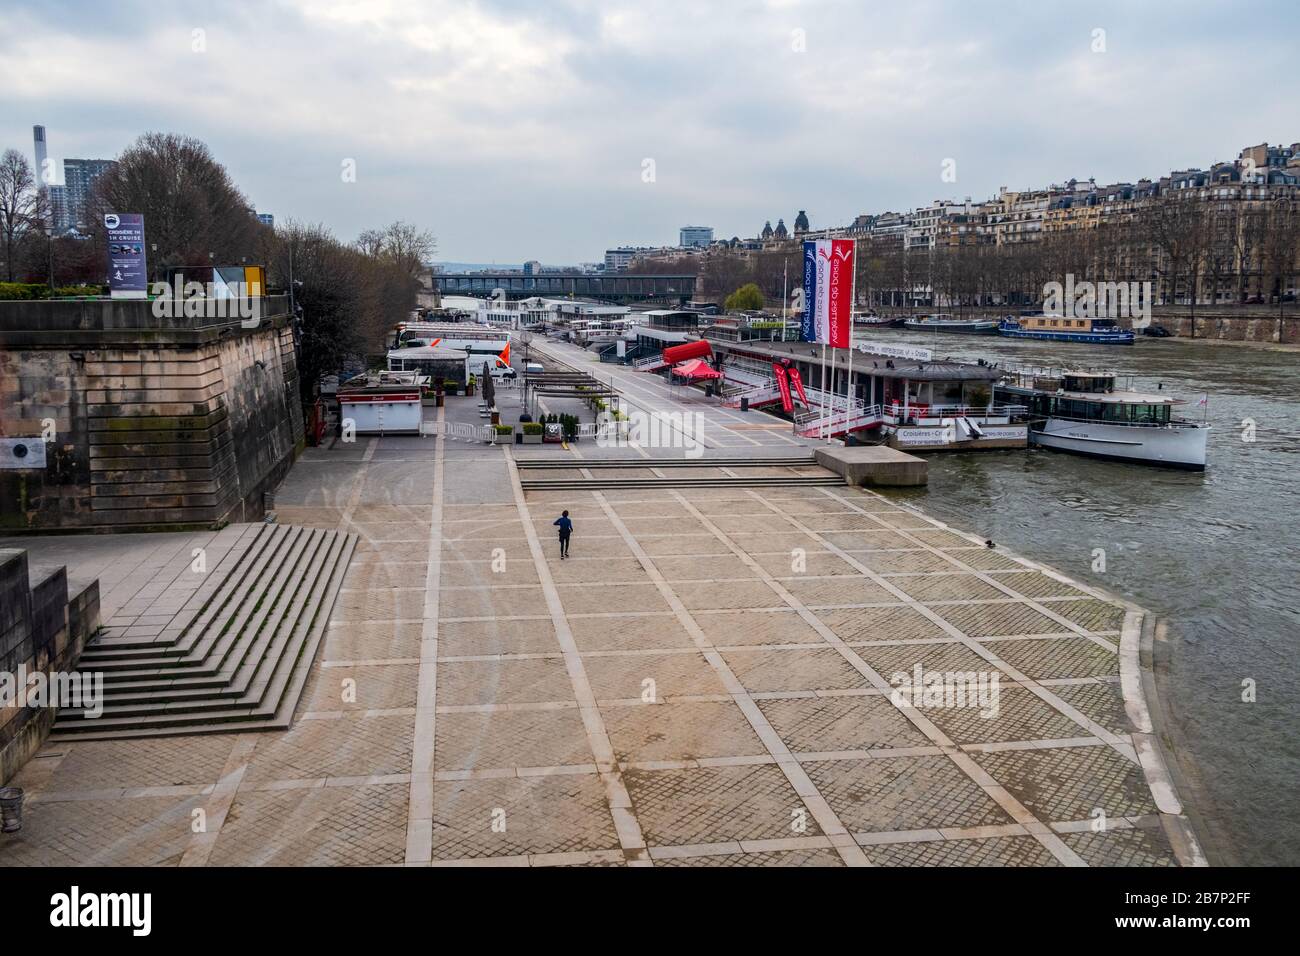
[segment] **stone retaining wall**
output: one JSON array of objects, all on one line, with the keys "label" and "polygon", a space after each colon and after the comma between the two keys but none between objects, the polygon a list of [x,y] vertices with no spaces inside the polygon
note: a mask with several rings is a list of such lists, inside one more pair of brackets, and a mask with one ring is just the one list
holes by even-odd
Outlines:
[{"label": "stone retaining wall", "polygon": [[[29,569],[26,550],[0,549],[0,681],[8,675],[12,685],[20,671],[28,675],[41,671],[49,674],[74,670],[87,641],[99,627],[99,593],[96,581],[69,600],[67,577],[65,568]],[[0,783],[7,781],[41,745],[54,722],[54,708],[17,706],[21,701],[0,700]]]},{"label": "stone retaining wall", "polygon": [[270,315],[255,328],[243,328],[238,320],[159,319],[145,301],[37,302],[0,303],[0,434],[12,437],[38,436],[53,430],[44,471],[0,471],[0,528],[7,530],[151,530],[218,525],[227,521],[254,520],[262,515],[261,495],[281,480],[304,441],[293,337],[283,296],[265,299]]}]

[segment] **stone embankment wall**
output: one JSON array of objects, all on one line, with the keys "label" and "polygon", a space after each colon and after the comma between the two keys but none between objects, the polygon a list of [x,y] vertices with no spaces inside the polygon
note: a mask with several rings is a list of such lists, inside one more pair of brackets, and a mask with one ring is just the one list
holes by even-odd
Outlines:
[{"label": "stone embankment wall", "polygon": [[6,694],[23,695],[0,700],[0,784],[5,782],[39,749],[54,722],[55,710],[52,706],[32,706],[16,682],[20,674],[27,678],[38,672],[67,674],[74,670],[88,639],[98,629],[100,616],[98,582],[92,583],[70,599],[65,568],[29,569],[26,550],[0,549],[0,681],[7,677]]},{"label": "stone embankment wall", "polygon": [[94,301],[0,302],[0,437],[47,437],[44,470],[0,470],[0,529],[9,532],[31,530],[150,530],[213,526],[262,516],[262,495],[282,479],[303,444],[303,423],[292,334],[285,297],[267,297],[257,327],[245,328],[239,319],[157,318],[147,301]]}]

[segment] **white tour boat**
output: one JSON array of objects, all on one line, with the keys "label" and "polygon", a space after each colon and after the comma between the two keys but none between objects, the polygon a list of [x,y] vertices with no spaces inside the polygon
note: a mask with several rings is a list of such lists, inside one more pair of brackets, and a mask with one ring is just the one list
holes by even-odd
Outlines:
[{"label": "white tour boat", "polygon": [[1007,372],[995,388],[1001,401],[1023,404],[1029,408],[1031,442],[1045,447],[1103,459],[1191,470],[1206,469],[1208,424],[1173,418],[1173,407],[1185,403],[1164,393],[1150,394],[1116,388],[1114,372],[1087,370],[1021,369]]}]

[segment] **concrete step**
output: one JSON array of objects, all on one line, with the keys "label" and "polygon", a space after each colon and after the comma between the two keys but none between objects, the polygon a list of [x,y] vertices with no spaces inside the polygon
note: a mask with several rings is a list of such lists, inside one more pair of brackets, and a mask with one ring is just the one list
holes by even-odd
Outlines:
[{"label": "concrete step", "polygon": [[343,537],[326,532],[316,532],[322,544],[309,561],[300,565],[292,596],[284,603],[284,611],[276,625],[263,628],[249,653],[244,655],[238,668],[226,667],[220,676],[223,682],[217,685],[193,686],[186,677],[153,688],[136,688],[126,693],[110,692],[105,695],[104,716],[141,716],[165,711],[171,713],[214,711],[234,707],[256,707],[261,705],[265,693],[275,682],[277,670],[283,662],[295,660],[305,637],[297,623],[314,619],[334,565],[345,544]]},{"label": "concrete step", "polygon": [[815,454],[757,457],[742,458],[732,457],[669,458],[660,459],[654,458],[586,459],[538,460],[520,459],[515,462],[520,470],[566,469],[583,468],[594,470],[611,468],[720,467],[743,468],[766,467],[792,467],[817,465]]},{"label": "concrete step", "polygon": [[271,598],[270,613],[259,623],[252,621],[219,662],[217,669],[204,676],[190,676],[189,670],[177,677],[166,671],[155,679],[112,684],[106,686],[105,703],[116,712],[126,707],[173,702],[197,709],[213,706],[211,700],[244,695],[253,681],[259,665],[267,660],[270,649],[283,647],[282,634],[303,611],[307,595],[326,561],[331,539],[328,532],[313,529],[304,538],[304,545],[290,575],[276,596]]},{"label": "concrete step", "polygon": [[187,602],[183,619],[175,620],[156,638],[146,643],[132,645],[110,638],[101,639],[85,651],[81,660],[88,665],[94,663],[97,669],[108,671],[125,669],[120,661],[131,658],[130,654],[100,654],[101,648],[106,651],[131,650],[151,650],[157,658],[186,655],[216,615],[233,600],[239,600],[241,591],[250,587],[278,546],[283,542],[284,532],[277,532],[276,526],[256,525],[247,546],[224,556],[205,583]]},{"label": "concrete step", "polygon": [[139,655],[135,658],[119,658],[109,661],[97,661],[92,658],[85,669],[103,670],[106,683],[138,682],[159,679],[179,669],[194,677],[211,677],[220,671],[221,662],[265,597],[267,587],[275,584],[277,567],[283,572],[291,566],[285,563],[295,547],[300,545],[302,529],[291,526],[281,526],[266,537],[266,544],[252,558],[247,568],[239,568],[232,576],[237,578],[235,585],[216,594],[192,625],[171,648]]},{"label": "concrete step", "polygon": [[837,475],[793,476],[740,477],[662,478],[651,476],[645,478],[589,479],[521,479],[521,487],[526,490],[602,490],[649,488],[684,488],[818,486],[843,485],[845,480]]},{"label": "concrete step", "polygon": [[224,570],[228,577],[205,604],[202,645],[206,663],[194,666],[152,664],[106,687],[102,715],[88,720],[79,710],[60,710],[53,729],[54,738],[86,740],[288,728],[292,720],[357,541],[357,535],[280,525],[267,536],[263,548],[251,549],[244,560]]},{"label": "concrete step", "polygon": [[[195,536],[192,543],[215,550],[219,556],[211,571],[206,573],[198,589],[187,589],[184,584],[191,580],[185,571],[172,582],[162,596],[167,601],[159,602],[160,608],[164,605],[174,606],[176,597],[184,600],[161,635],[151,637],[128,637],[123,633],[127,628],[108,626],[93,647],[86,650],[93,660],[101,655],[105,660],[120,657],[122,652],[152,648],[164,654],[174,645],[178,637],[192,625],[194,619],[208,604],[231,569],[237,566],[245,553],[260,546],[259,539],[273,529],[261,522],[231,525],[219,532],[216,538],[209,540],[209,535]],[[177,557],[185,562],[187,571],[192,565],[192,549],[188,544],[177,550]]]}]

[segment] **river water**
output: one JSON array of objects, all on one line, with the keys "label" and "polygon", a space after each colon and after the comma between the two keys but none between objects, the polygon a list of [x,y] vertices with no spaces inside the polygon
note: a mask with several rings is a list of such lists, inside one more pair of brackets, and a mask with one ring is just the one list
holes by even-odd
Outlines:
[{"label": "river water", "polygon": [[[1183,794],[1202,827],[1213,863],[1300,864],[1300,532],[1300,353],[1212,342],[1142,338],[1132,347],[1022,342],[993,337],[886,330],[858,332],[858,339],[929,347],[937,358],[1062,366],[1073,364],[1111,367],[1143,391],[1163,390],[1188,401],[1180,416],[1210,421],[1209,468],[1201,474],[1110,463],[1044,450],[931,454],[928,488],[900,493],[931,515],[1129,599],[1159,614],[1168,625],[1172,654],[1158,686],[1171,716],[1168,729],[1190,793]],[[1095,548],[1105,549],[1105,572],[1093,572]],[[1246,681],[1254,681],[1256,702],[1243,702]],[[1254,441],[1243,440],[1253,420]]]}]

